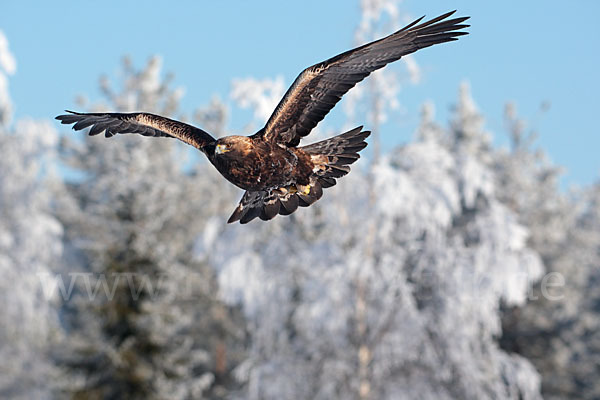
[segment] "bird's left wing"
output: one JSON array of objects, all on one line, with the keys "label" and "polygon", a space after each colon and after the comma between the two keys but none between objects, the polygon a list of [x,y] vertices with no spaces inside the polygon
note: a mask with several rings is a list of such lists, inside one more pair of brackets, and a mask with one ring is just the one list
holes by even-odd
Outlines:
[{"label": "bird's left wing", "polygon": [[55,118],[63,124],[73,124],[73,130],[81,130],[90,127],[89,135],[95,135],[105,132],[105,137],[110,137],[116,134],[133,133],[139,134],[145,136],[162,137],[174,137],[201,150],[206,145],[215,141],[213,137],[206,132],[193,126],[184,123],[160,116],[148,113],[80,113],[66,110],[71,114],[60,115]]},{"label": "bird's left wing", "polygon": [[457,40],[458,36],[468,34],[459,30],[470,26],[462,24],[468,17],[446,19],[456,11],[452,11],[426,22],[417,25],[423,18],[418,19],[395,33],[381,39],[348,51],[304,70],[297,78],[288,90],[263,129],[256,134],[265,140],[297,147],[301,138],[307,135],[325,116],[330,111],[346,92],[374,71],[386,65],[420,49],[440,43]]}]

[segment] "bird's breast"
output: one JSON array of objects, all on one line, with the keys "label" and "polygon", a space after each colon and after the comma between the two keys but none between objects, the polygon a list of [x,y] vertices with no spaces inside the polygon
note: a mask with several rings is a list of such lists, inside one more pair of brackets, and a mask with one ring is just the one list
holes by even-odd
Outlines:
[{"label": "bird's breast", "polygon": [[[288,185],[294,183],[298,180],[298,170],[299,158],[294,149],[289,149],[276,146],[257,146],[251,151],[239,155],[226,153],[226,157],[218,156],[215,159],[214,164],[224,177],[237,186],[246,190],[256,191]],[[301,176],[299,181],[306,181]]]}]

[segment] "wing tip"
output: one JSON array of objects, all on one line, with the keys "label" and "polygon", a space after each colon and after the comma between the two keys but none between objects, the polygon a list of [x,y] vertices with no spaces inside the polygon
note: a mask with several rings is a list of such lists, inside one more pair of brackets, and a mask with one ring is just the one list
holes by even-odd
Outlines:
[{"label": "wing tip", "polygon": [[457,9],[453,9],[455,10],[449,11],[439,16],[434,19],[441,20],[445,19],[451,16],[457,12]]},{"label": "wing tip", "polygon": [[236,207],[236,208],[232,214],[227,221],[227,224],[229,224],[233,223],[237,221],[241,218],[241,213],[239,207]]},{"label": "wing tip", "polygon": [[56,116],[55,119],[61,121],[62,124],[69,124],[74,122],[69,122],[64,120],[66,119],[73,118],[75,114],[76,115],[84,115],[84,114],[77,112],[65,109],[64,111],[70,114],[64,114]]},{"label": "wing tip", "polygon": [[[470,19],[470,16],[454,18],[455,19],[447,19],[457,12],[457,10],[453,10],[445,13],[434,18],[417,25],[415,24],[421,21],[423,17],[420,18],[401,30],[404,31],[409,29],[414,31],[418,31],[427,29],[428,30],[434,27],[447,27],[460,24],[460,23]],[[461,29],[459,28],[453,27],[453,29]]]}]

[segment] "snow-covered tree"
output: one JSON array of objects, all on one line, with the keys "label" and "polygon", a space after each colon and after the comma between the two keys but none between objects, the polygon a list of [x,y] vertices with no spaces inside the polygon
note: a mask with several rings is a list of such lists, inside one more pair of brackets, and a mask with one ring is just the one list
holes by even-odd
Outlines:
[{"label": "snow-covered tree", "polygon": [[517,116],[515,105],[509,103],[505,110],[505,119],[510,137],[510,149],[496,149],[491,146],[491,137],[483,129],[483,118],[475,105],[467,85],[463,84],[461,88],[450,137],[445,140],[447,148],[461,148],[489,167],[496,187],[496,198],[516,214],[519,223],[529,230],[528,246],[539,254],[547,271],[541,280],[532,284],[526,305],[514,306],[504,305],[502,336],[500,342],[503,349],[527,357],[541,374],[543,397],[552,399],[573,398],[595,399],[600,395],[600,388],[595,379],[600,352],[596,333],[600,328],[597,309],[598,267],[600,263],[598,256],[600,245],[597,208],[598,200],[596,187],[582,189],[567,196],[559,187],[561,168],[551,163],[545,153],[535,145],[536,133],[528,131],[526,123]]},{"label": "snow-covered tree", "polygon": [[9,124],[12,117],[7,75],[15,72],[16,64],[14,58],[8,49],[8,42],[0,30],[0,277],[0,304],[2,308],[0,315],[0,397],[15,399],[38,399],[49,398],[53,383],[54,371],[49,357],[50,349],[60,336],[56,303],[56,298],[44,291],[43,281],[58,268],[62,251],[62,226],[51,214],[52,197],[45,180],[50,174],[47,167],[56,149],[59,137],[49,121],[19,120],[13,125]]},{"label": "snow-covered tree", "polygon": [[[540,260],[524,246],[528,234],[515,220],[515,216],[495,199],[481,176],[489,172],[474,160],[458,160],[436,143],[426,142],[406,146],[384,160],[374,171],[376,201],[369,200],[367,177],[356,170],[326,194],[321,204],[296,215],[296,225],[281,218],[269,224],[256,224],[250,236],[240,227],[228,228],[210,244],[212,262],[218,269],[222,295],[233,303],[241,303],[247,316],[252,340],[247,368],[239,371],[247,380],[248,398],[521,398],[538,398],[538,375],[524,359],[506,354],[498,348],[494,338],[500,334],[499,301],[522,305],[527,295],[527,277],[536,278],[541,272]],[[470,187],[462,184],[467,179],[476,183]],[[372,235],[365,228],[375,226]]]},{"label": "snow-covered tree", "polygon": [[[235,364],[242,339],[233,337],[243,334],[234,312],[215,299],[215,283],[212,271],[193,255],[196,241],[209,216],[222,214],[223,198],[235,202],[221,184],[221,178],[204,163],[198,163],[189,171],[184,171],[187,149],[175,140],[120,136],[114,138],[88,137],[84,140],[68,140],[63,147],[64,162],[83,176],[69,183],[69,195],[62,200],[60,217],[64,222],[74,264],[65,276],[65,280],[74,280],[75,291],[65,304],[69,334],[60,362],[71,376],[70,384],[63,390],[75,398],[161,398],[183,399],[207,397],[222,397],[226,387],[232,384],[228,374]],[[123,88],[114,90],[106,77],[101,84],[110,106],[123,111],[143,110],[169,116],[176,112],[181,91],[172,88],[161,76],[160,59],[152,58],[146,67],[139,71],[125,61]],[[217,106],[197,112],[197,118],[214,117]]]},{"label": "snow-covered tree", "polygon": [[266,79],[258,80],[253,78],[235,79],[232,80],[230,97],[235,101],[240,108],[245,109],[252,109],[255,120],[262,122],[267,120],[284,94],[285,88],[282,76],[272,79]]},{"label": "snow-covered tree", "polygon": [[7,75],[12,75],[16,70],[16,61],[9,49],[9,44],[7,38],[1,30],[0,33],[0,124],[7,126],[10,121],[12,114],[12,102],[9,94],[8,85],[8,80]]},{"label": "snow-covered tree", "polygon": [[[354,127],[358,116],[366,120],[372,132],[372,149],[375,163],[381,153],[379,136],[381,127],[388,119],[388,115],[392,113],[398,113],[400,109],[398,95],[404,81],[403,77],[407,76],[409,82],[415,84],[420,81],[421,71],[412,54],[401,58],[400,63],[404,66],[407,74],[398,74],[398,65],[392,65],[374,72],[366,81],[359,84],[344,97],[344,108],[348,118],[348,123]],[[412,22],[410,17],[401,12],[401,0],[360,0],[361,19],[355,31],[354,45],[358,46],[371,41],[379,39],[397,30],[405,23]]]},{"label": "snow-covered tree", "polygon": [[500,305],[524,305],[531,281],[540,277],[543,270],[539,257],[527,247],[528,233],[511,210],[498,199],[492,168],[479,157],[488,142],[481,123],[465,86],[452,127],[446,131],[432,122],[431,112],[425,112],[417,143],[402,147],[387,155],[368,173],[357,167],[335,187],[327,190],[322,201],[287,218],[279,217],[269,223],[222,227],[218,223],[204,233],[204,254],[218,272],[221,295],[231,304],[240,304],[247,318],[250,339],[248,360],[237,369],[238,377],[246,382],[244,399],[326,399],[477,398],[539,399],[539,376],[527,359],[501,351],[496,338],[501,334]]},{"label": "snow-covered tree", "polygon": [[[574,228],[569,233],[569,252],[559,259],[564,264],[570,262],[572,267],[564,273],[568,286],[561,295],[570,296],[576,292],[578,296],[570,297],[576,301],[571,301],[563,306],[566,314],[570,316],[569,320],[561,319],[557,321],[562,345],[552,347],[562,347],[560,355],[570,354],[568,358],[564,358],[554,365],[564,368],[559,373],[569,372],[569,380],[560,379],[566,384],[559,389],[569,388],[568,394],[583,399],[596,399],[600,397],[600,384],[598,380],[598,369],[600,365],[600,251],[600,182],[587,189],[581,196],[580,210]],[[555,387],[551,383],[551,378],[557,378],[557,373],[549,377],[547,398],[554,398],[550,394]],[[564,327],[563,322],[571,328]],[[553,344],[560,341],[556,339]]]},{"label": "snow-covered tree", "polygon": [[600,386],[597,382],[600,348],[597,334],[600,330],[600,319],[598,315],[598,273],[600,241],[599,196],[598,186],[581,190],[568,196],[559,189],[558,178],[561,170],[550,162],[544,152],[535,147],[535,134],[528,134],[525,122],[517,116],[515,106],[510,103],[506,109],[506,119],[511,137],[511,150],[497,153],[495,162],[497,179],[502,201],[517,212],[522,223],[531,231],[530,244],[541,256],[548,271],[543,280],[535,285],[530,301],[525,308],[508,309],[503,321],[504,329],[502,340],[503,347],[529,358],[542,375],[542,390],[544,397],[549,399],[570,398],[594,399],[600,397]]}]

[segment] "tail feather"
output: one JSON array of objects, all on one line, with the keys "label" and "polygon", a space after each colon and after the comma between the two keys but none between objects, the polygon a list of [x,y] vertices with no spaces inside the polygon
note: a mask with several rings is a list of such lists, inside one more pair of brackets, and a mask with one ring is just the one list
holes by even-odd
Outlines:
[{"label": "tail feather", "polygon": [[305,186],[299,185],[295,185],[298,187],[298,191],[297,195],[299,199],[299,205],[302,207],[307,207],[309,206],[321,198],[323,193],[322,186],[320,182],[317,179],[313,178],[309,184]]},{"label": "tail feather", "polygon": [[323,187],[330,187],[336,184],[335,179],[346,175],[350,170],[349,165],[357,161],[360,157],[359,152],[367,146],[365,139],[370,135],[370,131],[362,131],[362,125],[338,136],[306,146],[300,148],[310,155],[317,166],[315,174]]},{"label": "tail feather", "polygon": [[367,144],[364,140],[370,135],[370,131],[362,131],[363,126],[360,126],[347,132],[331,138],[305,146],[301,147],[301,149],[310,154],[333,155],[340,155],[345,153],[350,154],[355,153],[365,148]]},{"label": "tail feather", "polygon": [[335,137],[299,148],[310,155],[315,167],[307,185],[293,184],[289,186],[259,191],[246,191],[236,208],[229,219],[228,224],[239,220],[243,225],[258,217],[263,220],[269,220],[278,215],[289,215],[296,211],[298,207],[307,207],[320,199],[323,194],[323,189],[336,185],[336,180],[350,172],[350,165],[360,158],[359,152],[367,146],[365,139],[370,135],[370,131],[362,131],[362,126]]},{"label": "tail feather", "polygon": [[299,206],[299,197],[295,194],[290,194],[288,197],[282,196],[279,199],[281,206],[279,212],[280,215],[289,215],[296,211]]},{"label": "tail feather", "polygon": [[322,186],[315,176],[308,185],[295,185],[293,186],[254,192],[250,191],[245,192],[238,206],[229,218],[228,224],[239,220],[242,224],[247,223],[257,217],[265,221],[274,218],[277,214],[284,215],[290,215],[299,207],[307,207],[320,199],[323,193]]},{"label": "tail feather", "polygon": [[322,188],[328,188],[333,186],[336,184],[336,180],[334,178],[328,177],[321,177],[320,176],[319,181],[321,184]]}]

